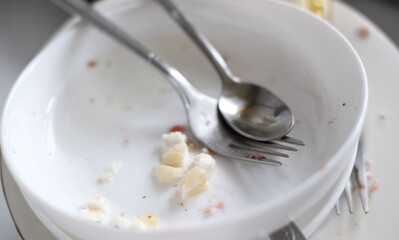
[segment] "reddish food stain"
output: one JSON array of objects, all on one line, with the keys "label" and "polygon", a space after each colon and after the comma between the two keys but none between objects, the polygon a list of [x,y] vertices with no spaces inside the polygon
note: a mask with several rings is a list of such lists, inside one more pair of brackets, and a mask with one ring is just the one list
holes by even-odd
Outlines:
[{"label": "reddish food stain", "polygon": [[267,158],[263,155],[257,155],[249,154],[248,153],[247,158],[261,160],[263,160]]},{"label": "reddish food stain", "polygon": [[227,64],[230,60],[230,56],[227,54],[226,53],[222,53],[222,57]]},{"label": "reddish food stain", "polygon": [[217,210],[218,209],[224,210],[225,206],[224,202],[222,201],[220,202],[216,205]]},{"label": "reddish food stain", "polygon": [[187,146],[188,144],[189,151],[198,151],[199,149],[199,147],[195,145],[192,141],[188,139],[187,142]]},{"label": "reddish food stain", "polygon": [[370,31],[369,28],[365,26],[362,26],[358,28],[358,36],[362,38],[366,38],[370,35]]},{"label": "reddish food stain", "polygon": [[151,214],[150,216],[149,214],[148,218],[152,218]]},{"label": "reddish food stain", "polygon": [[89,68],[93,68],[97,66],[98,65],[98,61],[94,60],[90,60],[87,64],[87,65]]},{"label": "reddish food stain", "polygon": [[122,145],[122,146],[127,147],[129,144],[129,139],[125,138],[124,140],[123,138]]},{"label": "reddish food stain", "polygon": [[371,165],[372,167],[372,163],[369,159],[368,161],[367,159],[366,164],[367,169],[370,169]]},{"label": "reddish food stain", "polygon": [[169,131],[170,132],[183,132],[185,131],[185,127],[180,125],[176,125],[172,127],[171,127]]},{"label": "reddish food stain", "polygon": [[184,204],[182,203],[180,203],[180,206],[184,206]]},{"label": "reddish food stain", "polygon": [[370,194],[377,190],[379,186],[378,182],[376,180],[370,188]]},{"label": "reddish food stain", "polygon": [[367,172],[366,175],[367,179],[371,180],[372,178],[373,180],[373,177],[371,173],[369,172]]},{"label": "reddish food stain", "polygon": [[319,171],[324,171],[325,169],[325,164],[324,164],[320,166]]}]

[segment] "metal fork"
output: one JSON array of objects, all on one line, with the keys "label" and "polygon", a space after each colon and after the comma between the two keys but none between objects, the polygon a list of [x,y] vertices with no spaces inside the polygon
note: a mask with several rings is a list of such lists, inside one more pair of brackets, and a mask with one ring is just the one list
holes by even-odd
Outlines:
[{"label": "metal fork", "polygon": [[[352,193],[352,184],[356,185],[359,193],[363,208],[364,212],[367,214],[369,210],[367,188],[368,190],[367,181],[365,163],[364,155],[363,150],[363,140],[364,139],[360,138],[358,145],[356,157],[355,161],[355,165],[352,171],[351,177],[348,182],[342,194],[345,195],[346,201],[348,205],[349,210],[350,214],[354,212],[353,206]],[[340,206],[338,200],[335,206],[336,215],[340,215]]]},{"label": "metal fork", "polygon": [[[127,47],[135,52],[146,60],[166,76],[167,80],[172,84],[179,93],[185,107],[190,129],[195,139],[211,150],[219,154],[230,158],[274,165],[283,165],[280,161],[268,158],[270,156],[289,157],[289,155],[275,149],[291,151],[296,151],[296,148],[275,142],[257,142],[243,138],[228,128],[222,121],[217,110],[217,100],[206,95],[196,90],[182,74],[178,70],[171,66],[145,47],[114,24],[109,21],[100,14],[87,3],[81,0],[52,0],[68,12],[76,13]],[[277,141],[299,145],[305,145],[300,140],[288,137],[285,137]]]}]

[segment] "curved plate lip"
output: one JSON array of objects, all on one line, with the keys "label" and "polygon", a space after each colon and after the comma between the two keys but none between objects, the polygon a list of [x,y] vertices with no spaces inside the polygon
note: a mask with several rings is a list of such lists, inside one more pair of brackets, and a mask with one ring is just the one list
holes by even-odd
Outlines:
[{"label": "curved plate lip", "polygon": [[[262,212],[268,211],[277,205],[286,204],[293,197],[308,190],[325,176],[326,172],[331,171],[338,163],[340,159],[349,148],[351,143],[356,142],[365,119],[368,97],[367,80],[365,70],[357,53],[347,39],[335,28],[327,22],[323,20],[319,22],[319,18],[308,12],[298,7],[282,2],[276,0],[262,2],[265,4],[273,4],[285,6],[292,11],[300,11],[307,17],[313,19],[318,19],[319,24],[324,24],[327,30],[328,29],[339,37],[352,53],[357,64],[361,72],[362,78],[362,104],[359,108],[360,114],[356,120],[356,127],[349,133],[347,138],[341,145],[340,149],[330,159],[325,166],[325,171],[317,171],[293,190],[282,195],[268,202],[267,205],[263,204],[254,207],[244,212],[237,213],[229,219],[193,224],[189,226],[176,227],[183,232],[192,231],[202,231],[208,229],[213,229],[246,221],[262,214]],[[46,48],[51,44],[55,44],[55,39],[63,32],[71,28],[80,22],[79,17],[73,17],[55,34],[34,59],[27,66],[20,75],[11,90],[3,110],[1,121],[1,137],[0,141],[2,149],[7,149],[6,132],[4,130],[7,126],[5,115],[9,108],[10,100],[19,87],[23,83],[22,79],[41,61],[41,57],[44,53]],[[97,6],[99,10],[104,11],[109,7],[117,6],[124,3],[132,4],[129,1],[121,0],[111,1],[100,2]],[[10,171],[16,181],[22,190],[39,201],[43,200],[29,189],[25,188],[23,182],[18,178],[14,172]],[[46,203],[51,210],[74,219],[76,217],[62,211],[49,203]],[[154,235],[162,234],[169,231],[168,229],[159,229],[149,232],[140,232],[138,235],[156,234]],[[12,151],[2,151],[6,165],[10,158],[11,160]],[[106,226],[97,226],[101,228]]]}]

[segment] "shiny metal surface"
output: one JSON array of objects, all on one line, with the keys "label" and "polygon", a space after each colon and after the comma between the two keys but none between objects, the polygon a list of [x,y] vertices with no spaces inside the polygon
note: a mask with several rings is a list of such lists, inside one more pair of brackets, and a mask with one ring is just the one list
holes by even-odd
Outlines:
[{"label": "shiny metal surface", "polygon": [[206,37],[199,31],[194,26],[188,18],[172,0],[157,0],[170,15],[184,30],[187,34],[199,47],[209,59],[217,71],[222,81],[223,89],[218,101],[218,107],[220,112],[230,127],[240,134],[248,138],[259,141],[268,141],[278,139],[288,134],[293,127],[294,123],[294,117],[288,106],[277,96],[267,89],[251,83],[243,82],[236,76],[231,71],[221,55]]},{"label": "shiny metal surface", "polygon": [[[363,150],[363,139],[360,139],[358,144],[355,162],[352,172],[351,177],[348,182],[345,188],[343,193],[345,196],[348,207],[350,213],[354,212],[352,193],[353,187],[351,186],[355,186],[358,190],[363,209],[364,213],[368,213],[369,209],[368,188],[366,172],[365,160]],[[340,209],[339,202],[337,202],[335,208],[336,214],[339,215],[340,213]]]},{"label": "shiny metal surface", "polygon": [[[195,139],[208,148],[219,154],[230,158],[273,165],[283,165],[280,161],[274,160],[264,155],[269,155],[283,157],[290,157],[286,154],[272,149],[273,148],[281,148],[285,145],[265,143],[261,146],[252,144],[252,140],[246,140],[234,132],[225,127],[219,119],[216,100],[196,90],[180,72],[158,57],[157,55],[146,48],[118,27],[103,17],[86,2],[79,0],[52,0],[63,8],[70,12],[76,13],[96,26],[142,57],[164,74],[169,81],[179,93],[185,107],[190,129]],[[297,150],[294,148],[286,150]]]}]

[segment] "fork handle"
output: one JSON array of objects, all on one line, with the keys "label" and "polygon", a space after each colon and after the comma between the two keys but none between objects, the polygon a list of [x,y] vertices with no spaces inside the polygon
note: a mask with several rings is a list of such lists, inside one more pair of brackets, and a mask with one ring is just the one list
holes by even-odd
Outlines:
[{"label": "fork handle", "polygon": [[238,78],[232,73],[227,64],[221,55],[207,38],[198,30],[194,26],[191,21],[179,8],[173,0],[157,0],[164,8],[168,13],[181,27],[186,33],[199,47],[211,62],[216,69],[222,80],[223,84],[226,84],[232,81],[235,82]]},{"label": "fork handle", "polygon": [[164,61],[154,53],[148,49],[124,31],[101,15],[86,2],[81,0],[51,0],[66,11],[72,14],[77,14],[94,25],[98,28],[114,38],[128,48],[132,50],[147,61],[154,66],[165,75],[171,84],[175,87],[183,101],[185,108],[188,109],[196,96],[200,96],[201,95],[188,81],[179,71]]}]

